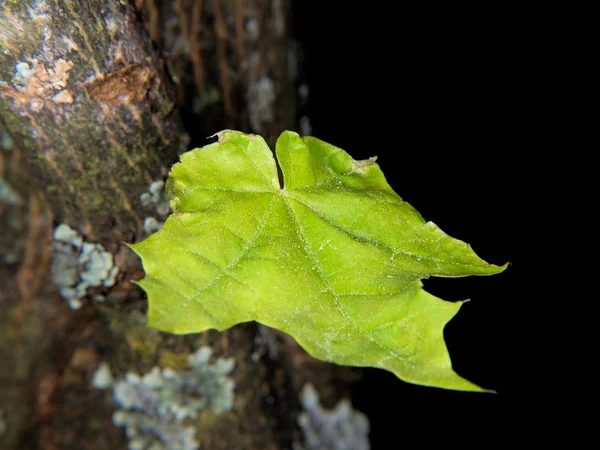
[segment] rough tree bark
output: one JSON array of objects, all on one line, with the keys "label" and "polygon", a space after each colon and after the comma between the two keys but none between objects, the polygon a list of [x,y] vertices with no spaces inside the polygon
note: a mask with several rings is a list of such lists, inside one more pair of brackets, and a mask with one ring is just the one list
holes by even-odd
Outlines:
[{"label": "rough tree bark", "polygon": [[[115,407],[111,396],[92,387],[91,377],[101,362],[108,362],[117,374],[131,370],[145,374],[152,366],[173,367],[201,344],[210,344],[218,355],[235,356],[236,403],[233,411],[218,417],[201,417],[198,424],[202,449],[265,449],[290,448],[296,436],[297,390],[308,380],[319,386],[327,404],[334,403],[353,374],[312,360],[290,338],[250,324],[225,333],[182,336],[167,335],[144,326],[144,294],[129,281],[144,276],[138,259],[122,244],[145,238],[144,218],[164,218],[150,206],[142,204],[139,197],[155,181],[164,180],[168,169],[190,143],[226,127],[261,133],[272,145],[281,130],[295,128],[297,62],[289,25],[290,3],[285,0],[138,0],[134,2],[94,0],[4,0],[0,6],[0,188],[15,190],[0,202],[0,419],[4,424],[0,444],[1,448],[54,449],[127,449],[127,437],[110,420]],[[80,310],[70,310],[50,276],[52,229],[65,222],[91,242],[101,243],[113,255],[120,270],[116,285],[91,291],[102,303],[88,300]]]}]

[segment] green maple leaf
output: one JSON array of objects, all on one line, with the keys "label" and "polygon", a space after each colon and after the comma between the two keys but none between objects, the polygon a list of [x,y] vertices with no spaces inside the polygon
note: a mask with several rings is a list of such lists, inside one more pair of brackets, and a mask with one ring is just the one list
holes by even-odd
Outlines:
[{"label": "green maple leaf", "polygon": [[148,292],[148,324],[154,328],[173,333],[193,333],[211,329],[224,330],[240,323],[254,320],[290,334],[315,358],[344,365],[377,367],[391,371],[406,382],[459,390],[483,390],[454,373],[443,337],[443,326],[456,314],[462,302],[446,302],[422,290],[421,279],[431,276],[451,277],[496,274],[506,267],[491,265],[479,258],[466,243],[450,237],[431,222],[427,222],[392,190],[374,159],[357,161],[341,149],[314,138],[285,131],[277,141],[276,152],[286,187],[280,188],[274,155],[261,137],[233,131],[218,132],[218,142],[185,153],[173,168],[166,186],[174,213],[168,218],[163,229],[131,248],[142,258],[146,276],[139,284]]}]

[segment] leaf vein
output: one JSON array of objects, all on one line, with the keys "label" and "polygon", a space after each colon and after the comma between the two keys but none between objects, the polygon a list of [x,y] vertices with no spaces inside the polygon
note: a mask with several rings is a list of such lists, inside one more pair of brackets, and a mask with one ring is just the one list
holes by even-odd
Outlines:
[{"label": "leaf vein", "polygon": [[225,275],[231,277],[230,271],[248,254],[249,250],[253,247],[256,240],[260,235],[269,215],[270,215],[275,203],[279,197],[275,196],[264,215],[254,234],[248,242],[246,246],[236,259],[223,269],[221,273],[214,278],[208,285],[195,292],[198,294],[206,291],[212,287]]},{"label": "leaf vein", "polygon": [[[175,315],[178,313],[188,305],[190,300],[175,290],[172,286],[162,282],[159,277],[154,277],[146,273],[146,278],[153,279],[157,282],[161,284],[168,290],[174,293],[178,296],[183,298],[184,300],[174,312],[173,315]],[[199,302],[196,302],[207,315],[216,323],[220,325],[222,324],[221,320],[210,311],[206,307],[205,305]],[[176,271],[174,271],[175,275],[181,280],[186,283],[194,287],[196,286],[184,278]]]},{"label": "leaf vein", "polygon": [[247,194],[256,193],[266,193],[273,194],[273,191],[266,190],[244,189],[227,188],[208,186],[195,186],[186,189],[186,193],[189,192],[193,192],[197,190],[207,190],[214,191],[231,192],[242,193],[242,194],[249,193]]},{"label": "leaf vein", "polygon": [[358,234],[335,221],[325,215],[320,211],[304,201],[292,195],[287,194],[289,197],[301,203],[313,212],[318,217],[326,223],[336,229],[344,233],[358,241],[364,243],[368,243],[377,247],[385,249],[389,251],[394,255],[398,254],[402,254],[418,260],[428,260],[438,263],[460,265],[460,263],[456,263],[452,261],[435,258],[428,256],[420,256],[402,249],[394,247],[383,242]]},{"label": "leaf vein", "polygon": [[[276,196],[271,202],[264,216],[255,233],[248,243],[247,245],[237,258],[226,267],[222,268],[214,263],[213,264],[221,270],[221,273],[215,277],[212,281],[201,289],[197,289],[197,287],[183,278],[175,271],[176,275],[181,279],[196,288],[195,295],[195,299],[200,293],[205,292],[215,285],[224,276],[236,279],[228,272],[234,267],[235,267],[248,252],[253,245],[255,240],[259,236],[266,221],[278,197]],[[201,302],[197,302],[218,324],[222,322],[212,315]],[[176,314],[189,303],[189,299],[187,299],[173,312]],[[199,253],[191,251],[194,254],[201,257],[207,261],[212,262],[210,259]],[[168,288],[172,291],[174,289]]]},{"label": "leaf vein", "polygon": [[316,257],[315,257],[310,249],[298,222],[288,201],[284,197],[284,202],[295,226],[295,229],[299,238],[302,243],[303,248],[307,256],[311,261],[315,270],[323,282],[328,292],[333,296],[335,304],[338,309],[348,322],[348,324],[355,328],[364,338],[385,352],[386,352],[403,361],[405,358],[398,354],[388,347],[379,343],[375,340],[352,319],[345,310],[339,300],[339,296],[335,291],[328,280],[325,276]]},{"label": "leaf vein", "polygon": [[264,179],[268,186],[272,186],[272,182],[268,180],[264,174],[260,171],[256,164],[254,160],[251,156],[247,154],[246,149],[243,147],[237,142],[233,142],[233,144],[239,148],[247,159],[258,173],[260,177]]}]

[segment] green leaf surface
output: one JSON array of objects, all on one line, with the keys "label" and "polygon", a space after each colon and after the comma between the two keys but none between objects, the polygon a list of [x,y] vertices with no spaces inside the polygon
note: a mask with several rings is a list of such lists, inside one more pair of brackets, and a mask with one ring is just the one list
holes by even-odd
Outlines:
[{"label": "green leaf surface", "polygon": [[151,327],[174,333],[194,333],[210,329],[225,330],[237,324],[253,320],[290,334],[315,358],[344,365],[377,367],[388,370],[407,382],[452,389],[477,391],[482,389],[457,375],[453,370],[443,336],[444,325],[456,314],[462,302],[446,302],[422,290],[421,279],[431,276],[451,277],[496,274],[505,268],[486,263],[465,243],[448,236],[432,222],[425,222],[418,212],[391,189],[374,158],[357,162],[343,150],[312,137],[302,137],[292,132],[283,132],[275,148],[285,184],[280,188],[275,158],[262,137],[233,131],[218,132],[218,142],[183,154],[179,163],[173,166],[167,186],[173,212],[161,230],[131,248],[142,258],[146,276],[139,284],[146,290],[149,303],[148,322]]}]

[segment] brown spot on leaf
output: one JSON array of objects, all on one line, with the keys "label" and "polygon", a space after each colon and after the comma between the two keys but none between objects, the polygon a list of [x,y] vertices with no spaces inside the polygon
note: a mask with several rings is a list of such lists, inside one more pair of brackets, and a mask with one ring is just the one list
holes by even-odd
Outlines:
[{"label": "brown spot on leaf", "polygon": [[149,67],[144,65],[137,64],[126,67],[118,71],[105,76],[102,80],[97,80],[85,88],[89,95],[95,101],[111,105],[128,104],[134,102],[140,102],[146,99],[155,75],[154,71]]},{"label": "brown spot on leaf", "polygon": [[360,172],[364,172],[364,170],[375,163],[377,159],[376,155],[375,157],[370,157],[369,159],[365,160],[352,160],[353,168],[356,171]]}]

